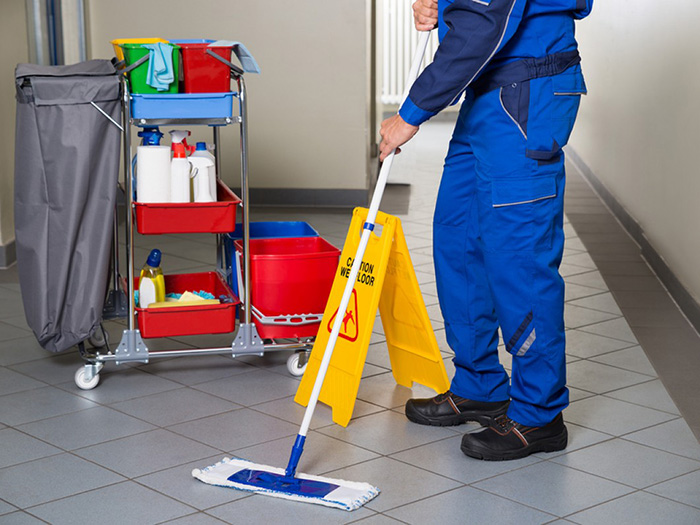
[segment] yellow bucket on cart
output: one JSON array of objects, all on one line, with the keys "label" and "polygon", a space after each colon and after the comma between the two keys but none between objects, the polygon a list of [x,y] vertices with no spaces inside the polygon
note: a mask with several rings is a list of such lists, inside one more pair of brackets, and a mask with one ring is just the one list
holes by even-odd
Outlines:
[{"label": "yellow bucket on cart", "polygon": [[117,60],[120,61],[124,60],[124,54],[122,49],[120,46],[123,44],[142,44],[165,43],[169,43],[169,41],[165,39],[159,38],[126,38],[122,39],[116,39],[111,41]]}]

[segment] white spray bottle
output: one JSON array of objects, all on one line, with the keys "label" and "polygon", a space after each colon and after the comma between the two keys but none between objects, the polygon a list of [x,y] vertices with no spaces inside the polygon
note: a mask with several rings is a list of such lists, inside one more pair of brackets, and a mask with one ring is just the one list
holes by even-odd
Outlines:
[{"label": "white spray bottle", "polygon": [[[217,191],[215,164],[215,158],[212,153],[214,146],[207,144],[204,142],[197,142],[196,144],[195,151],[191,153],[190,159],[194,162],[194,158],[205,158],[210,160],[212,164],[209,168],[207,177],[209,181],[210,192],[216,201]],[[198,184],[195,184],[195,191],[197,191]]]},{"label": "white spray bottle", "polygon": [[171,146],[173,157],[171,161],[171,197],[170,202],[177,203],[191,202],[190,179],[196,171],[190,162],[187,158],[187,151],[186,138],[191,132],[184,130],[172,130],[170,132],[172,145]]}]

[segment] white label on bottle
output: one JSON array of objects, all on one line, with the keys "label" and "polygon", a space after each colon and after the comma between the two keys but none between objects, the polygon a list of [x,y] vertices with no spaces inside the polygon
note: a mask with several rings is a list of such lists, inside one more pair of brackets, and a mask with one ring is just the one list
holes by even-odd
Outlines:
[{"label": "white label on bottle", "polygon": [[147,277],[142,277],[139,287],[139,306],[142,308],[146,308],[152,303],[156,303],[156,289],[153,280]]}]

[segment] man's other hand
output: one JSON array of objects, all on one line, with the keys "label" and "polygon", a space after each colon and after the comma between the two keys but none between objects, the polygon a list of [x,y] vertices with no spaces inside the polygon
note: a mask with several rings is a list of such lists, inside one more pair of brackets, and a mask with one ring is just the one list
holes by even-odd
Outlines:
[{"label": "man's other hand", "polygon": [[437,0],[416,0],[412,6],[413,9],[415,26],[418,31],[429,31],[435,28],[438,23],[438,4]]},{"label": "man's other hand", "polygon": [[395,149],[397,154],[400,153],[400,146],[409,141],[418,131],[419,127],[408,124],[397,114],[385,120],[381,123],[380,132],[382,139],[379,147],[380,151],[380,161],[384,161],[387,156]]}]

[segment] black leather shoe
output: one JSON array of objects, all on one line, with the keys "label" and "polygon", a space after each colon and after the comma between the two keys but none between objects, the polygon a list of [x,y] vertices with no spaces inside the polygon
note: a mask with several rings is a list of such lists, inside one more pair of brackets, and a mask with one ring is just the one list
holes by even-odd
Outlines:
[{"label": "black leather shoe", "polygon": [[522,458],[536,452],[550,452],[562,450],[566,447],[568,439],[567,430],[561,413],[547,425],[540,427],[531,427],[520,424],[510,419],[505,415],[498,418],[487,428],[481,431],[464,435],[462,440],[461,449],[464,454],[474,458],[493,461],[508,460]]},{"label": "black leather shoe", "polygon": [[494,402],[483,402],[471,400],[457,396],[451,392],[447,391],[432,398],[416,399],[411,399],[406,403],[405,410],[406,415],[409,420],[419,424],[435,426],[448,426],[457,425],[471,421],[477,421],[483,425],[487,425],[495,418],[505,413],[510,401]]}]

